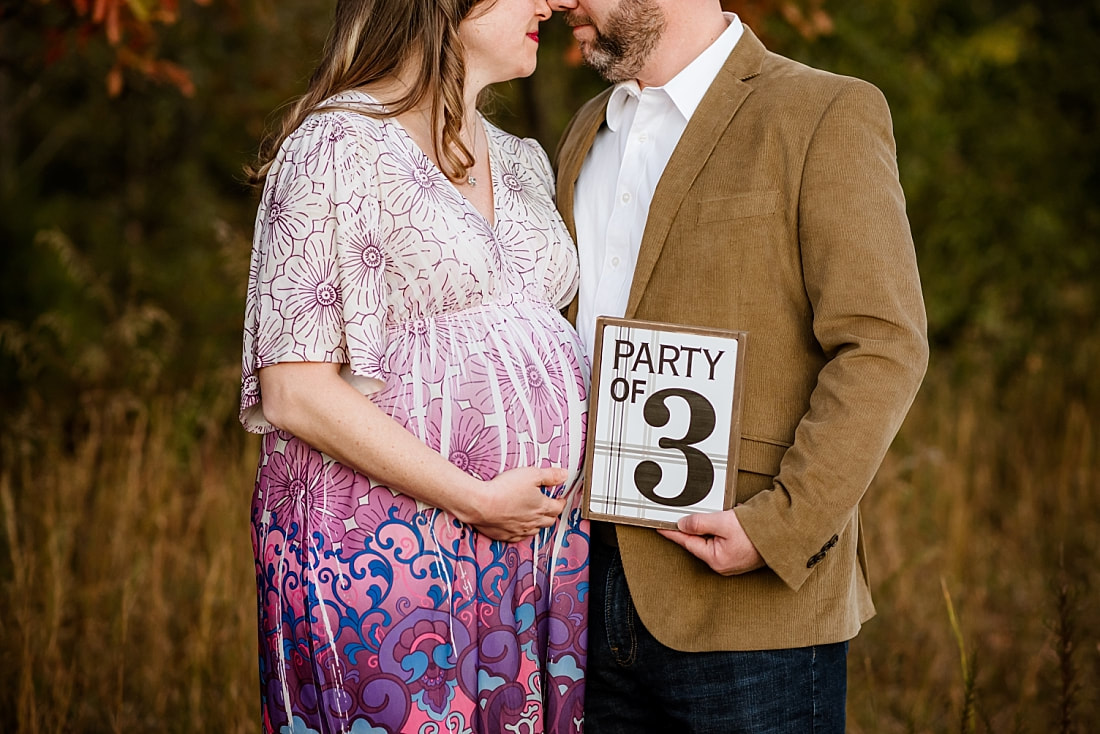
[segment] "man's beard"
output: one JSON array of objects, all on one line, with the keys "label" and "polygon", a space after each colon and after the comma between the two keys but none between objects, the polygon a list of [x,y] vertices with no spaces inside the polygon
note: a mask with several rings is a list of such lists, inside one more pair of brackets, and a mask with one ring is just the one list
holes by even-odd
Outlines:
[{"label": "man's beard", "polygon": [[595,41],[580,44],[584,61],[607,80],[614,83],[637,77],[660,39],[666,24],[664,15],[654,0],[623,0],[601,28],[597,29],[590,18],[575,11],[566,14],[565,19],[570,26],[590,24],[598,31]]}]

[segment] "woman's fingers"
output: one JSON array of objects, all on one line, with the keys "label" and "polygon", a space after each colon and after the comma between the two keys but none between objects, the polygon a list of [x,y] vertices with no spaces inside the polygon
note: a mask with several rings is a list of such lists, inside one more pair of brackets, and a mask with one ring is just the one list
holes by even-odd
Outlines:
[{"label": "woman's fingers", "polygon": [[540,486],[548,487],[555,487],[559,485],[563,485],[568,479],[569,474],[567,470],[558,467],[539,468],[540,475],[537,481]]},{"label": "woman's fingers", "polygon": [[472,524],[481,533],[495,539],[515,542],[528,538],[554,523],[565,509],[566,501],[550,495],[558,493],[557,489],[569,479],[569,472],[563,468],[545,467],[521,467],[504,472],[488,482],[490,491],[485,506],[481,508],[480,516]]}]

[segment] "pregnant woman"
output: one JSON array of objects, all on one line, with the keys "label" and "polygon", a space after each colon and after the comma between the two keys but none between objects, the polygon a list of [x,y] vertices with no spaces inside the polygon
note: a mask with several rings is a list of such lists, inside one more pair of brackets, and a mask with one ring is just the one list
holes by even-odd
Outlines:
[{"label": "pregnant woman", "polygon": [[477,112],[476,99],[485,85],[532,73],[541,21],[550,15],[545,1],[341,0],[325,54],[308,90],[263,148],[253,176],[264,187],[257,218],[246,306],[241,419],[246,429],[263,434],[252,512],[260,621],[260,670],[265,732],[566,732],[580,730],[584,688],[588,530],[579,512],[588,368],[576,334],[558,311],[575,293],[578,275],[575,250],[552,202],[552,173],[541,147],[498,130]]}]

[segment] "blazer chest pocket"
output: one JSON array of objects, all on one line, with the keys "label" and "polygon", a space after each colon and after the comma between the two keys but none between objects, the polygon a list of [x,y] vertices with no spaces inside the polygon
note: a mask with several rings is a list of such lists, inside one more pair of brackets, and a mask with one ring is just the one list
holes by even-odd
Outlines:
[{"label": "blazer chest pocket", "polygon": [[779,198],[779,192],[774,190],[748,192],[726,197],[703,200],[699,202],[696,218],[696,224],[767,215],[776,211]]}]

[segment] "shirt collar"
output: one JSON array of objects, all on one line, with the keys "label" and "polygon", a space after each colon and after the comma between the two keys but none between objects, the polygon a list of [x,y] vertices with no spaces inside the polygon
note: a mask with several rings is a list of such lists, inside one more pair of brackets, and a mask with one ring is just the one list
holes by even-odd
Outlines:
[{"label": "shirt collar", "polygon": [[[674,77],[661,87],[649,87],[646,91],[663,92],[669,98],[686,120],[690,119],[721,68],[743,34],[743,27],[737,14],[725,12],[724,16],[728,23],[727,29],[708,47]],[[617,131],[622,123],[625,110],[629,101],[638,99],[642,92],[636,80],[631,79],[615,85],[608,102],[606,116],[607,125],[612,132]]]}]

